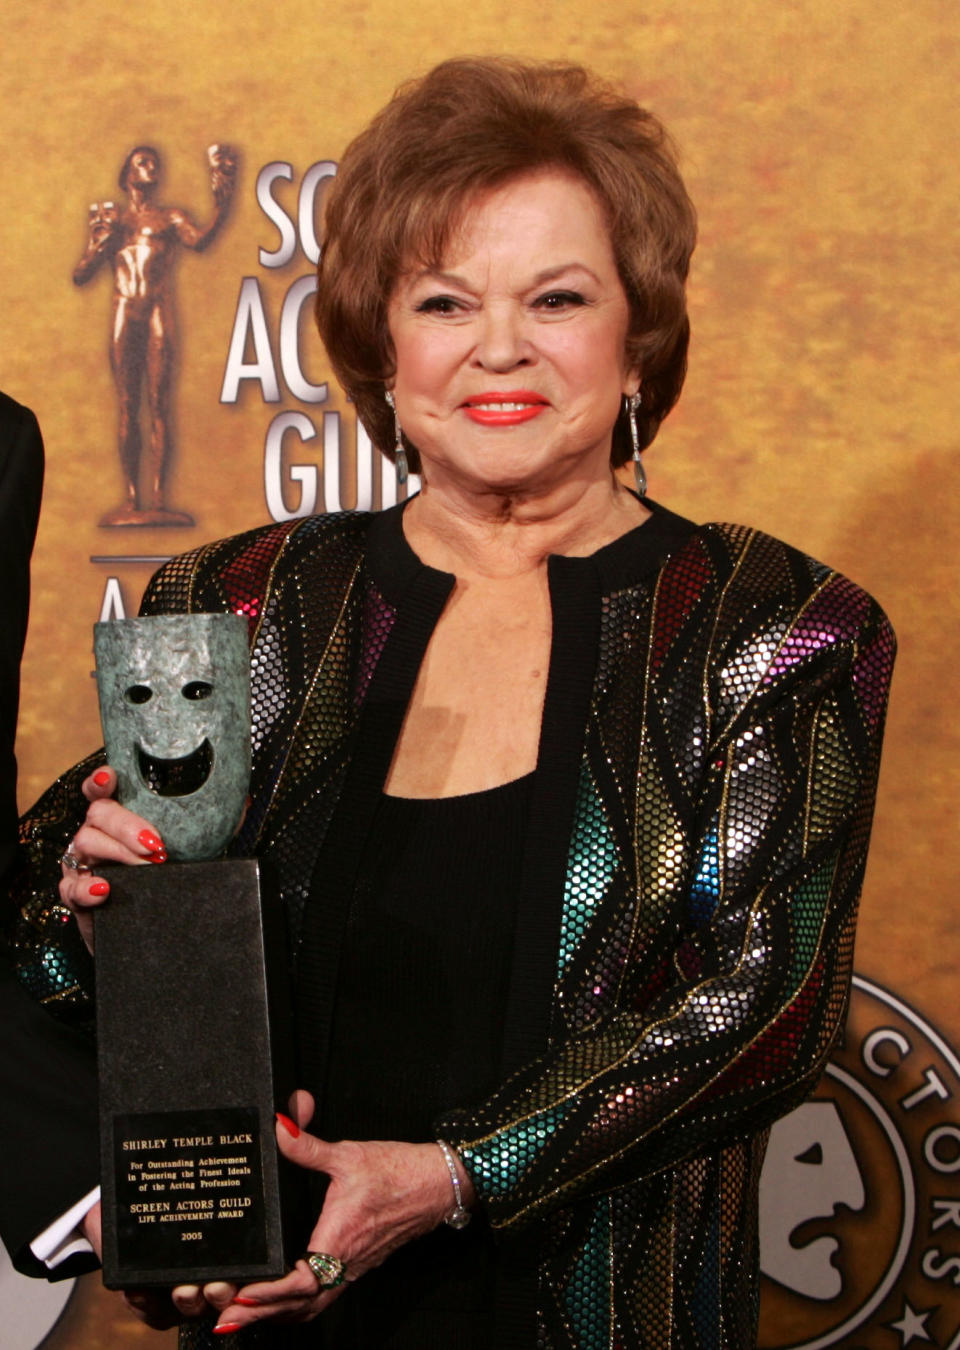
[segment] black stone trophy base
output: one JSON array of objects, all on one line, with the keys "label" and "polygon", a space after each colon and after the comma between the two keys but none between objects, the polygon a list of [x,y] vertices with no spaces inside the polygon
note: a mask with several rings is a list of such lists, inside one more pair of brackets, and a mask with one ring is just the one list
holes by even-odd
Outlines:
[{"label": "black stone trophy base", "polygon": [[97,1013],[100,1097],[104,1283],[110,1288],[171,1285],[221,1279],[237,1283],[282,1276],[305,1246],[309,1229],[303,1174],[279,1157],[275,1141],[275,1110],[286,1110],[292,1083],[292,1034],[282,922],[276,903],[261,895],[260,869],[256,860],[104,868],[111,887],[109,902],[96,916]]}]

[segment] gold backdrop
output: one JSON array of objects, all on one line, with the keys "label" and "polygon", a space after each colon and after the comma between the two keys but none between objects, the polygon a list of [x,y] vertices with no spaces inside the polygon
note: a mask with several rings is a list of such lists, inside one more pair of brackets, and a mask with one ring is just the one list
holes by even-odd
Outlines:
[{"label": "gold backdrop", "polygon": [[[310,274],[310,183],[402,79],[451,54],[499,52],[583,60],[651,106],[676,134],[701,227],[691,286],[693,341],[687,391],[647,458],[652,495],[692,517],[754,523],[838,567],[875,594],[889,611],[901,643],[856,964],[859,972],[898,992],[954,1045],[960,1045],[955,904],[957,607],[955,582],[960,292],[957,240],[960,51],[956,6],[937,0],[901,6],[869,0],[648,0],[511,5],[487,0],[456,10],[446,0],[283,3],[84,0],[38,1],[6,13],[3,56],[2,387],[38,412],[48,451],[46,493],[37,546],[19,742],[21,802],[28,804],[57,771],[97,743],[90,626],[103,609],[132,612],[153,564],[117,559],[162,556],[269,519],[268,505],[292,512],[321,482],[324,417],[340,412],[342,482],[335,506],[355,504],[353,412],[332,386],[324,403],[302,397],[329,376],[303,307],[297,335],[295,283]],[[183,250],[177,266],[178,361],[174,395],[176,442],[169,503],[195,515],[194,529],[107,529],[97,523],[120,499],[115,396],[107,359],[110,273],[76,288],[70,275],[85,246],[88,204],[121,197],[115,178],[128,149],[141,141],[157,146],[164,162],[159,198],[206,224],[212,212],[205,147],[225,141],[241,156],[233,213],[221,235],[203,255]],[[955,1273],[932,1274],[960,1242],[960,1219],[938,1228],[939,1257],[913,1269],[911,1289],[884,1305],[885,1326],[838,1342],[850,1345],[906,1345],[908,1335],[956,1350],[960,1311]],[[49,1344],[64,1347],[161,1343],[119,1314],[86,1280]],[[269,353],[251,328],[234,359],[276,368],[280,402],[265,401],[263,381],[241,379],[235,402],[220,401],[241,293],[264,316]],[[268,186],[274,219],[296,222],[302,200],[307,228],[290,260],[274,267],[284,236],[257,200],[267,165],[290,165]],[[268,455],[271,423],[291,410],[303,418]],[[898,1068],[905,1094],[924,1065]],[[936,1119],[960,1119],[949,1090]],[[945,1188],[957,1171],[950,1156],[940,1172]]]}]

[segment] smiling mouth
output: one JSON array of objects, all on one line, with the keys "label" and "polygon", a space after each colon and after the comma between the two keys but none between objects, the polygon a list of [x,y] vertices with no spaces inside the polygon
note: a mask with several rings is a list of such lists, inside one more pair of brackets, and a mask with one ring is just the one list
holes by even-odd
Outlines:
[{"label": "smiling mouth", "polygon": [[210,776],[213,764],[213,750],[208,740],[204,739],[200,746],[188,755],[177,759],[164,759],[152,756],[137,745],[137,759],[140,776],[146,788],[160,797],[177,797],[189,795],[199,790]]},{"label": "smiling mouth", "polygon": [[550,405],[538,395],[524,391],[512,391],[501,396],[491,395],[482,395],[468,400],[462,405],[465,413],[471,420],[487,426],[504,425],[515,425],[535,418]]},{"label": "smiling mouth", "polygon": [[487,411],[518,411],[530,407],[545,406],[539,402],[527,401],[504,401],[471,402],[467,406],[471,408]]}]

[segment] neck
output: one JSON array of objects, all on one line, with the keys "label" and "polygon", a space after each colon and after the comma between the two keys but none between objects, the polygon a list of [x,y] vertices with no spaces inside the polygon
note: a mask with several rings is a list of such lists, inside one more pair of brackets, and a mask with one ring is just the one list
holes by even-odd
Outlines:
[{"label": "neck", "polygon": [[650,513],[610,472],[601,481],[565,483],[546,493],[460,492],[424,481],[421,492],[404,513],[404,531],[411,546],[425,563],[462,577],[504,579],[539,570],[550,555],[587,556],[642,523]]}]

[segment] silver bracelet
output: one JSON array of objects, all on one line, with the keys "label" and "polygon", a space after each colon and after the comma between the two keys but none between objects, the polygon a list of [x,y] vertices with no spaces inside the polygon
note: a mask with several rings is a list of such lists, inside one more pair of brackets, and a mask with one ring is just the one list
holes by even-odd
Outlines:
[{"label": "silver bracelet", "polygon": [[470,1222],[471,1217],[470,1213],[463,1204],[460,1180],[457,1170],[453,1151],[447,1143],[438,1139],[436,1142],[442,1153],[449,1172],[454,1194],[454,1208],[446,1217],[444,1221],[447,1225],[457,1230],[462,1229]]}]

